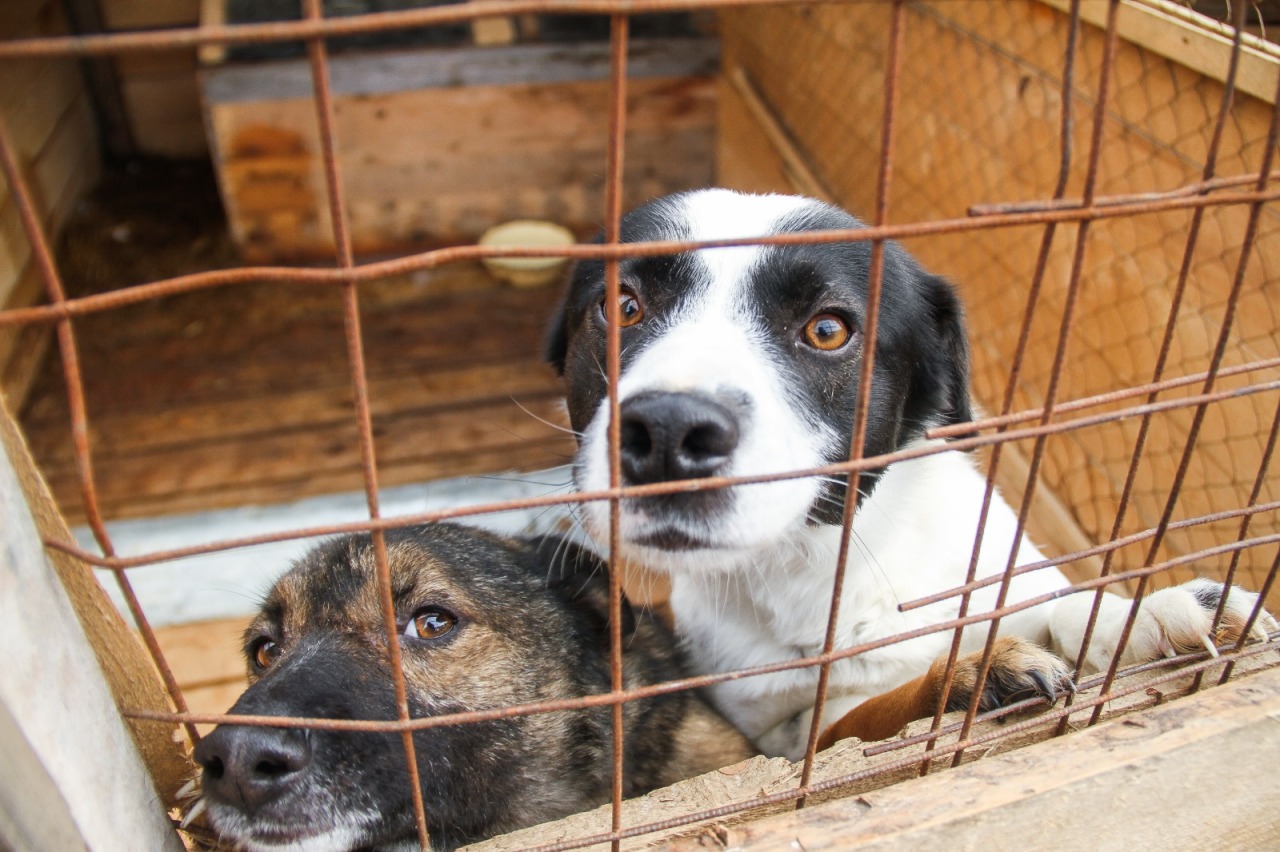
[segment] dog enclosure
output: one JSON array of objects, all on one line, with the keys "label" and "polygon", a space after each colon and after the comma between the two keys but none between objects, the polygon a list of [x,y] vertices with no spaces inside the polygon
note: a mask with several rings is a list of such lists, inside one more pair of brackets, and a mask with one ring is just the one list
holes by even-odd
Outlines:
[{"label": "dog enclosure", "polygon": [[[571,454],[555,379],[539,358],[556,291],[498,287],[477,262],[494,255],[605,258],[689,249],[692,245],[615,245],[621,209],[665,192],[704,185],[808,194],[835,202],[872,224],[866,231],[804,234],[803,241],[900,240],[929,269],[955,282],[967,309],[979,419],[970,446],[1078,594],[1113,586],[1138,597],[1197,575],[1239,583],[1280,608],[1280,495],[1270,465],[1280,421],[1276,153],[1280,51],[1247,29],[1250,6],[1234,4],[1228,21],[1160,0],[896,0],[822,3],[637,0],[492,0],[337,14],[312,0],[274,20],[236,21],[237,4],[176,5],[25,0],[0,11],[0,158],[8,191],[0,215],[0,350],[6,399],[6,536],[33,546],[5,558],[34,569],[5,580],[6,606],[32,611],[42,576],[52,607],[72,608],[106,679],[85,706],[118,710],[137,750],[131,784],[156,786],[133,819],[171,844],[196,727],[217,724],[243,684],[234,619],[158,628],[130,578],[158,572],[174,588],[192,585],[184,558],[217,555],[257,564],[261,547],[327,534],[625,498],[627,489],[581,495],[454,490],[447,508],[391,499],[430,480],[553,467]],[[938,831],[969,838],[1088,815],[1078,841],[1159,831],[1175,847],[1233,830],[1232,843],[1274,837],[1274,719],[1280,695],[1272,645],[1241,643],[1086,680],[1072,701],[1006,722],[1035,704],[929,720],[882,744],[845,743],[796,765],[762,759],[634,801],[485,843],[486,848],[579,848],[597,845],[918,845]],[[111,822],[80,817],[107,793],[70,786],[48,744],[77,724],[17,695],[35,675],[43,634],[34,618],[13,620],[8,648],[27,662],[7,677],[0,703],[69,811],[49,817],[88,845],[108,847]],[[333,520],[309,503],[282,529],[238,532],[236,509],[355,491],[362,519]],[[213,534],[132,551],[120,545],[120,522],[224,510]],[[479,247],[490,224],[527,216],[558,220],[585,241],[567,249]],[[99,143],[108,149],[204,155],[210,172],[159,164],[103,171]],[[549,706],[410,720],[401,685],[399,732]],[[864,649],[829,646],[793,666],[823,666]],[[1146,773],[1147,790],[1119,803],[1129,764]],[[130,631],[96,583],[97,567],[133,619]],[[629,591],[659,606],[662,591],[639,581]],[[93,665],[84,648],[67,651],[66,670]],[[615,691],[590,703],[617,707],[638,694]],[[855,456],[837,475],[885,463]],[[182,833],[189,846],[210,841],[196,824]],[[1178,782],[1213,772],[1213,790]],[[604,244],[584,242],[603,224]]]}]

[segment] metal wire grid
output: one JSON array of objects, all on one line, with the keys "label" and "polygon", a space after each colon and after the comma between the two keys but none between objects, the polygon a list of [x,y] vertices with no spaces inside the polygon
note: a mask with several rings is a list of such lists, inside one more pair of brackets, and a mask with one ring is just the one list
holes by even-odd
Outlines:
[{"label": "metal wire grid", "polygon": [[[873,224],[867,229],[708,242],[618,243],[625,120],[629,15],[645,12],[766,5],[748,0],[641,0],[626,3],[609,0],[506,0],[325,20],[317,0],[304,0],[304,18],[297,22],[0,42],[0,61],[41,56],[81,56],[232,42],[306,40],[311,69],[337,260],[332,269],[253,267],[193,274],[75,299],[67,298],[9,133],[0,118],[0,160],[49,297],[48,305],[0,312],[0,327],[49,322],[55,326],[72,419],[72,437],[86,515],[101,555],[58,540],[45,545],[114,572],[133,617],[173,699],[177,713],[125,709],[127,717],[182,723],[194,742],[197,722],[401,733],[411,776],[420,844],[428,849],[427,823],[417,779],[412,732],[438,726],[557,710],[611,706],[614,726],[612,831],[542,848],[573,848],[625,838],[790,801],[911,766],[927,772],[931,760],[950,754],[957,763],[965,750],[1058,717],[1063,731],[1071,714],[1092,708],[1091,725],[1105,702],[1152,684],[1116,686],[1117,667],[1080,685],[1100,687],[1098,694],[993,733],[973,734],[974,708],[959,723],[943,728],[940,714],[927,734],[867,748],[870,756],[925,741],[931,749],[820,783],[811,782],[818,730],[812,730],[799,785],[792,790],[645,825],[622,826],[622,703],[737,678],[808,666],[820,667],[816,719],[820,717],[830,663],[909,638],[1000,618],[1056,597],[1135,581],[1135,604],[1121,644],[1152,578],[1199,559],[1229,555],[1228,583],[1243,552],[1280,545],[1280,534],[1250,535],[1250,519],[1280,509],[1278,502],[1261,502],[1280,421],[1280,406],[1273,415],[1247,505],[1177,520],[1172,518],[1204,420],[1216,403],[1280,392],[1280,381],[1255,378],[1280,368],[1280,357],[1223,367],[1223,355],[1265,204],[1280,197],[1271,182],[1280,111],[1274,108],[1257,170],[1217,177],[1219,148],[1233,105],[1245,4],[1235,4],[1235,34],[1227,77],[1199,177],[1167,192],[1098,193],[1119,35],[1115,23],[1120,0],[1108,0],[1108,20],[1097,70],[1085,176],[1077,198],[1068,198],[1073,136],[1073,78],[1078,49],[1080,3],[1074,0],[1064,53],[1059,175],[1051,198],[975,207],[959,218],[889,224],[894,172],[896,111],[902,86],[907,0],[883,0],[888,12]],[[1030,476],[1019,510],[1020,528],[1025,524],[1048,438],[1134,417],[1143,425],[1128,454],[1128,479],[1111,534],[1094,547],[1013,569],[1012,555],[1007,572],[931,596],[901,604],[904,610],[959,596],[960,615],[941,624],[849,648],[834,648],[836,606],[832,607],[823,651],[808,658],[627,690],[621,688],[619,617],[612,620],[613,685],[608,694],[427,718],[410,719],[398,651],[383,533],[387,528],[523,508],[608,499],[615,542],[621,498],[816,475],[858,476],[862,470],[939,451],[923,447],[872,458],[860,458],[875,343],[866,345],[861,402],[851,438],[850,462],[766,476],[622,487],[619,472],[616,387],[618,374],[618,260],[718,246],[870,241],[873,249],[867,338],[874,342],[884,240],[933,235],[971,234],[1034,225],[1044,226],[999,414],[975,421],[978,436],[952,440],[947,449],[991,448],[988,502],[1002,447],[1010,441],[1033,440]],[[116,556],[99,507],[74,327],[75,318],[169,295],[250,282],[340,287],[343,294],[347,352],[355,398],[369,519],[363,522],[302,529],[126,558]],[[340,162],[335,150],[325,37],[434,25],[531,12],[543,14],[592,13],[611,15],[611,101],[604,244],[566,249],[455,247],[357,266],[347,231]],[[391,518],[381,517],[359,312],[360,283],[482,256],[533,257],[550,255],[606,261],[610,404],[612,411],[609,490],[511,501]],[[190,713],[127,578],[128,568],[267,542],[358,531],[372,533],[399,718],[392,722]],[[1075,325],[1089,229],[1138,215],[1186,211],[1192,216],[1160,356],[1150,382],[1062,401],[1061,383],[1068,370],[1067,345]],[[1202,372],[1168,379],[1165,356],[1205,215],[1232,208],[1248,211],[1240,248],[1215,345]],[[1060,310],[1055,354],[1041,403],[1016,410],[1030,329],[1045,307],[1038,301],[1059,225],[1076,224],[1066,299]],[[1122,521],[1154,415],[1187,410],[1192,418],[1158,524],[1129,532]],[[1103,575],[1015,605],[1004,600],[1014,575],[1099,554],[1106,560]],[[1171,558],[1157,559],[1168,533],[1238,521],[1236,536]],[[1202,672],[1220,661],[1191,654],[1132,670],[1168,667],[1154,682]],[[1002,586],[992,612],[967,614],[968,594],[993,582]],[[1109,556],[1130,545],[1147,549],[1141,568],[1116,571]],[[832,602],[839,597],[853,505],[848,503]],[[1265,648],[1245,648],[1243,640],[1224,651],[1226,680],[1235,661]],[[1280,568],[1280,546],[1259,588],[1264,601]],[[619,612],[621,571],[612,571],[610,607]],[[944,691],[950,690],[959,640],[953,646]],[[1025,702],[985,716],[1003,716],[1028,706]],[[1223,390],[1219,379],[1249,377]],[[958,433],[956,428],[933,430],[932,438]],[[992,645],[989,640],[981,669],[984,678]]]}]

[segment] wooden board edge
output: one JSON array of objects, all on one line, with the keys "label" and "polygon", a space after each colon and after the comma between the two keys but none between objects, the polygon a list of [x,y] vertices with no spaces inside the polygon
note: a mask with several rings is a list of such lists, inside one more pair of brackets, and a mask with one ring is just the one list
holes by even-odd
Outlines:
[{"label": "wooden board edge", "polygon": [[[87,566],[62,551],[46,550],[103,671],[117,707],[170,712],[172,706],[158,674],[139,639],[121,617]],[[74,542],[73,538],[29,452],[24,439],[4,401],[0,399],[0,446],[13,466],[41,539]],[[191,764],[175,724],[127,722],[129,728],[164,803],[175,804],[175,793],[191,775]]]},{"label": "wooden board edge", "polygon": [[[1122,0],[1117,16],[1117,29],[1121,37],[1134,44],[1220,82],[1225,82],[1232,43],[1232,29],[1166,0]],[[1245,32],[1237,75],[1237,89],[1268,103],[1275,104],[1277,80],[1280,75],[1280,48]],[[1080,15],[1083,21],[1100,28],[1106,25],[1107,3],[1082,3]],[[1063,13],[1069,13],[1070,0],[1036,0]]]},{"label": "wooden board edge", "polygon": [[[1154,841],[1153,824],[1161,828],[1161,849],[1222,848],[1259,848],[1243,838],[1275,838],[1280,816],[1266,803],[1280,797],[1280,778],[1272,769],[1280,755],[1280,669],[1273,669],[1071,734],[876,791],[729,828],[718,827],[715,837],[725,848],[759,850],[979,848],[983,839],[1003,838],[1025,852],[1107,848],[1142,848]],[[668,845],[668,850],[707,848],[699,836]],[[1075,824],[1080,831],[1046,831],[1047,826]],[[1077,822],[1087,814],[1087,827]]]},{"label": "wooden board edge", "polygon": [[[28,765],[39,764],[71,812],[59,815],[64,834],[80,835],[79,848],[118,848],[111,838],[128,837],[126,845],[174,852],[183,848],[165,811],[173,796],[158,795],[148,739],[165,726],[151,726],[145,737],[118,714],[119,698],[104,656],[119,657],[136,644],[126,630],[109,637],[100,619],[85,619],[80,604],[92,597],[82,586],[94,582],[85,570],[78,571],[78,582],[55,564],[52,552],[45,547],[40,515],[29,502],[29,471],[20,446],[10,442],[6,426],[5,452],[0,457],[0,527],[4,528],[5,546],[0,552],[0,638],[8,654],[0,681],[0,715],[8,718],[0,727],[0,751],[7,753],[6,768],[16,752]],[[27,815],[49,805],[47,783],[43,792],[25,776],[6,770],[0,788],[7,809]],[[67,609],[76,609],[81,621],[68,617]],[[170,736],[166,751],[178,748]],[[147,672],[141,668],[132,674],[145,678]]]}]

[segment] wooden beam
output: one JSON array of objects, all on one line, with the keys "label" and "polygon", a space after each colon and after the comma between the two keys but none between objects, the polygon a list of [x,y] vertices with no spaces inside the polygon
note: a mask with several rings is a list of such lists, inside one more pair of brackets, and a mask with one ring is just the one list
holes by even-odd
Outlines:
[{"label": "wooden beam", "polygon": [[[2,645],[12,651],[0,673],[17,676],[28,660],[36,660],[35,648],[45,654],[45,635],[57,633],[53,626],[68,623],[65,615],[74,610],[115,702],[106,714],[92,710],[93,715],[116,717],[116,706],[167,711],[172,707],[157,674],[138,639],[126,625],[87,567],[57,551],[49,551],[47,559],[53,570],[37,576],[56,574],[70,604],[41,624],[41,632]],[[17,426],[4,405],[0,403],[0,443],[5,461],[1,466],[6,473],[11,470],[13,483],[4,485],[1,500],[16,514],[20,504],[29,515],[34,529],[29,533],[37,545],[45,539],[74,541],[45,484],[36,469]],[[127,726],[164,804],[173,804],[176,792],[190,774],[191,765],[182,746],[173,738],[178,729],[173,724],[130,722]],[[112,778],[111,791],[121,790],[132,782],[113,770],[94,772],[77,757],[66,764],[99,788],[87,797],[109,802],[113,797],[103,795],[101,778]],[[14,588],[0,594],[0,606],[10,606],[26,613],[26,594]],[[76,702],[59,701],[68,708],[91,707],[93,699],[76,688]],[[18,541],[18,528],[5,519],[5,542]],[[28,657],[16,652],[24,646],[32,650]],[[0,617],[0,627],[8,623],[10,616]],[[43,678],[33,675],[29,687]],[[127,836],[114,831],[109,836]]]},{"label": "wooden beam", "polygon": [[[333,94],[364,96],[431,89],[483,86],[546,84],[608,80],[609,52],[608,43],[583,43],[570,45],[556,44],[511,45],[500,49],[470,47],[388,51],[371,54],[336,54],[330,61]],[[311,98],[312,88],[309,64],[303,59],[250,63],[231,63],[206,69],[203,91],[208,104],[218,104]],[[719,54],[717,42],[711,38],[634,40],[629,57],[628,72],[632,79],[660,77],[711,76],[716,73]]]},{"label": "wooden beam", "polygon": [[[116,698],[127,690],[129,707],[156,677],[136,654],[137,644],[110,608],[96,609],[104,597],[89,590],[94,581],[88,571],[57,565],[46,554],[43,543],[52,515],[44,494],[45,512],[31,510],[32,474],[20,444],[13,442],[12,422],[0,408],[5,450],[0,456],[0,528],[4,529],[5,547],[0,550],[0,645],[6,649],[5,665],[0,668],[0,752],[6,754],[0,797],[14,816],[0,821],[0,845],[24,848],[143,848],[176,852],[183,848],[162,806],[173,794],[159,796],[139,746],[155,745],[169,756],[177,749],[164,725],[149,726],[146,735],[134,737],[119,715]],[[141,683],[109,682],[110,674],[99,667],[104,658],[114,658],[117,678],[133,659],[132,675]],[[35,774],[19,771],[24,764]],[[51,798],[50,786],[61,794]]]},{"label": "wooden beam", "polygon": [[[1142,848],[1158,836],[1164,848],[1268,848],[1277,822],[1275,802],[1280,780],[1272,770],[1280,749],[1280,671],[1273,654],[1250,657],[1231,683],[1184,698],[1190,676],[1137,690],[1107,703],[1102,725],[1053,739],[1053,720],[966,752],[964,766],[948,770],[949,758],[936,761],[933,774],[921,779],[915,766],[873,774],[867,771],[921,751],[921,743],[869,758],[859,740],[846,740],[817,755],[813,771],[814,783],[858,773],[868,776],[845,787],[810,796],[808,809],[796,812],[792,801],[736,812],[698,824],[679,826],[623,841],[623,849],[777,849],[793,852],[820,849],[874,849],[985,848],[995,839],[1015,840],[1019,850]],[[802,767],[783,758],[758,757],[623,802],[623,825],[628,828],[796,789]],[[468,852],[507,852],[608,832],[612,811],[605,807],[474,844]],[[1171,805],[1188,809],[1169,819],[1170,832],[1161,831],[1166,787]],[[982,722],[972,730],[975,738],[1002,731],[1001,722]],[[1224,815],[1238,824],[1243,842],[1233,845],[1223,824]],[[931,719],[911,724],[900,736],[907,737],[929,731]],[[944,716],[944,725],[956,724],[965,714],[958,712]],[[953,741],[954,732],[941,738],[943,746]],[[1117,686],[1136,685],[1128,678]]]},{"label": "wooden beam", "polygon": [[758,123],[760,128],[783,162],[783,169],[794,189],[798,193],[830,203],[836,203],[834,195],[825,185],[802,150],[752,82],[744,69],[739,65],[735,65],[727,71],[727,78]]},{"label": "wooden beam", "polygon": [[[719,831],[717,837],[725,847],[747,850],[912,850],[936,848],[984,848],[999,838],[1025,852],[1141,848],[1157,843],[1161,849],[1272,848],[1280,831],[1280,777],[1273,770],[1280,758],[1280,670],[1274,670],[1073,734],[878,791]],[[704,848],[702,842],[686,840],[666,847],[675,850]]]},{"label": "wooden beam", "polygon": [[[1232,28],[1176,3],[1165,0],[1123,0],[1118,11],[1117,30],[1121,38],[1183,65],[1220,82],[1225,82],[1233,35]],[[1237,76],[1237,86],[1239,90],[1269,103],[1274,103],[1280,64],[1280,48],[1256,36],[1245,33]],[[1081,19],[1095,26],[1106,27],[1107,3],[1098,2],[1081,4]],[[1069,12],[1071,0],[1038,0],[1062,12]]]}]

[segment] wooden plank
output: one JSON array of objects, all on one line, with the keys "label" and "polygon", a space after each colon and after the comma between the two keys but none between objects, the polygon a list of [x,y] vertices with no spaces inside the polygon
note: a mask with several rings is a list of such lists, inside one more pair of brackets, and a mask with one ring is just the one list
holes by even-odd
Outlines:
[{"label": "wooden plank", "polygon": [[[46,554],[73,608],[117,706],[167,711],[172,706],[145,651],[115,610],[90,572],[70,557],[50,549]],[[31,458],[14,421],[0,404],[0,441],[19,485],[5,485],[6,501],[22,500],[34,518],[36,541],[47,539],[73,541],[70,534]],[[174,804],[176,792],[189,776],[191,763],[174,735],[178,729],[172,724],[128,722],[127,726],[164,804]],[[109,776],[84,772],[83,753],[64,765],[97,786],[97,791],[84,794],[93,801],[113,801],[114,796],[104,798],[98,778]],[[51,635],[50,626],[65,622],[65,610],[43,620],[38,636],[30,638],[29,648],[45,647]],[[82,673],[84,692],[76,686],[77,701],[67,704],[64,694],[58,701],[67,707],[89,707],[90,675]],[[144,789],[123,779],[124,763],[108,775],[119,780],[118,795],[127,796],[130,789]],[[27,658],[12,655],[4,672],[17,676],[15,665],[26,665]],[[15,591],[5,594],[2,599],[16,605],[26,598]],[[116,744],[108,741],[86,749],[98,755]],[[6,541],[16,541],[17,528],[6,521]],[[30,689],[40,683],[55,683],[48,678],[38,676],[25,685]],[[96,715],[118,719],[113,709]],[[78,783],[61,787],[65,790],[78,790]],[[99,837],[120,836],[105,830]],[[34,612],[24,604],[19,607],[24,613]],[[5,624],[18,619],[6,615]],[[22,647],[11,641],[5,647]]]},{"label": "wooden plank", "polygon": [[[166,514],[198,508],[295,499],[302,495],[354,490],[363,483],[354,422],[180,447],[151,449],[143,458],[95,456],[99,500],[107,517],[136,517],[150,512]],[[523,410],[509,402],[413,417],[404,415],[375,423],[380,479],[387,486],[446,476],[487,473],[515,468],[538,469],[566,462],[574,447],[568,435],[535,419],[563,416],[559,397],[529,401]],[[45,467],[47,477],[68,517],[79,517],[79,490],[73,465],[56,463]]]},{"label": "wooden plank", "polygon": [[[472,47],[385,51],[374,54],[339,54],[330,59],[331,84],[334,96],[365,96],[442,88],[482,88],[512,85],[541,85],[607,81],[609,74],[609,44],[586,42],[571,45],[555,44],[515,45],[498,50]],[[300,59],[247,64],[230,64],[206,70],[203,94],[211,105],[305,99],[313,92],[308,62]],[[719,48],[713,39],[636,39],[631,42],[627,70],[632,81],[658,77],[711,77],[716,71]]]},{"label": "wooden plank", "polygon": [[[32,391],[43,367],[54,336],[52,327],[46,324],[0,328],[0,393],[10,410],[21,411]],[[45,283],[34,263],[30,263],[9,298],[8,307],[34,305],[44,299]]]},{"label": "wooden plank", "polygon": [[[1215,733],[1247,727],[1280,697],[1280,669],[1265,655],[1250,660],[1251,672],[1228,685],[1183,699],[1191,679],[1184,677],[1107,702],[1101,726],[1055,738],[1056,722],[1045,722],[981,747],[967,750],[963,767],[948,770],[949,759],[935,761],[932,774],[921,780],[917,766],[884,770],[885,764],[924,752],[922,743],[868,757],[860,740],[848,739],[817,755],[811,779],[817,783],[858,773],[861,778],[842,787],[808,797],[806,809],[797,812],[793,800],[622,840],[622,849],[738,849],[780,841],[787,850],[856,848],[851,837],[863,838],[861,827],[885,812],[902,821],[883,827],[891,840],[914,828],[926,832],[936,825],[965,828],[947,817],[1008,807],[1008,794],[1034,800],[1042,790],[1071,786],[1074,772],[1096,760],[1098,775],[1123,776],[1123,763],[1091,739],[1106,731],[1117,740],[1151,741],[1184,727],[1198,729],[1187,738],[1212,740]],[[623,826],[633,827],[796,789],[802,767],[783,758],[756,758],[623,802]],[[502,852],[570,841],[610,830],[610,806],[467,846],[468,852]],[[1097,849],[1098,836],[1090,831],[1044,831],[1044,826],[1077,825],[1080,813],[1108,812],[1111,819],[1126,819],[1130,810],[1105,800],[1063,819],[1036,821],[1036,830],[1006,831],[987,825],[985,836],[969,837],[958,848],[982,848],[995,838],[1014,837],[1032,849],[1060,848],[1065,833],[1088,845],[1068,848]],[[1202,796],[1198,808],[1219,808],[1224,815],[1237,813],[1215,796],[1203,796],[1202,775],[1189,772],[1180,785]],[[975,738],[1007,730],[1001,723],[987,722],[974,726]],[[900,735],[904,739],[930,730],[931,719],[910,724]],[[1254,767],[1265,774],[1266,760],[1250,758],[1231,767]],[[942,839],[931,838],[902,849],[933,849]],[[1260,807],[1247,813],[1265,813],[1260,824],[1274,819],[1271,808]],[[1250,784],[1258,772],[1237,772],[1242,785]],[[945,727],[961,721],[962,711],[944,716]],[[1274,779],[1269,779],[1257,796],[1272,795]],[[1175,751],[1177,744],[1161,739],[1155,748]],[[824,820],[809,815],[835,812],[841,816]],[[1126,687],[1142,683],[1142,675],[1122,683]],[[954,733],[942,736],[940,746],[951,744]],[[610,848],[604,844],[582,847],[593,851]],[[1204,713],[1216,715],[1201,729]],[[1267,748],[1275,747],[1275,735],[1268,735]],[[1142,819],[1158,819],[1159,808]],[[877,838],[867,830],[865,839],[873,844]],[[1254,803],[1253,793],[1241,800]]]},{"label": "wooden plank", "polygon": [[180,158],[202,157],[208,155],[208,145],[196,73],[195,52],[190,50],[126,55],[117,60],[122,95],[134,141],[141,153],[153,155]]},{"label": "wooden plank", "polygon": [[[70,212],[74,201],[98,177],[99,163],[94,143],[95,133],[87,95],[81,92],[62,114],[40,150],[27,161],[26,172],[28,187],[45,224],[46,238],[56,234]],[[0,304],[6,304],[32,254],[30,245],[18,213],[6,190],[0,204]]]},{"label": "wooden plank", "polygon": [[[112,519],[147,518],[217,509],[287,503],[308,495],[342,493],[362,489],[364,485],[363,470],[354,464],[346,467],[310,473],[299,472],[280,480],[230,483],[215,482],[204,490],[186,489],[179,493],[124,493],[103,508]],[[518,476],[522,473],[543,471],[546,467],[567,463],[571,458],[570,448],[555,448],[520,441],[475,452],[456,452],[379,466],[379,482],[386,488],[465,476]],[[65,495],[70,507],[64,510],[72,522],[83,523],[76,496],[68,486]]]},{"label": "wooden plank", "polygon": [[[340,375],[324,386],[247,398],[202,401],[166,408],[159,397],[153,406],[119,409],[93,417],[94,451],[100,458],[135,457],[140,453],[171,447],[191,446],[213,441],[254,440],[255,436],[351,422],[355,414],[350,382]],[[375,421],[407,412],[425,412],[483,405],[500,405],[559,396],[561,384],[547,365],[508,361],[474,367],[452,367],[395,377],[380,376],[369,379],[370,408]],[[51,406],[23,420],[33,432],[54,432],[67,421],[61,405],[54,411]],[[51,436],[34,440],[43,464],[48,465],[71,459],[68,444]]]},{"label": "wooden plank", "polygon": [[[1239,682],[1157,707],[1137,715],[870,794],[820,805],[725,831],[720,842],[735,849],[764,850],[826,849],[913,850],[938,847],[981,848],[995,838],[1017,838],[1017,848],[1032,851],[1140,848],[1158,836],[1161,849],[1262,848],[1272,845],[1280,826],[1273,804],[1280,792],[1280,777],[1268,770],[1280,756],[1280,672],[1272,670]],[[1087,814],[1087,830],[1045,831],[1045,826],[1078,825]],[[1213,795],[1206,795],[1202,780],[1214,778]],[[701,843],[685,841],[669,848],[698,848]]]},{"label": "wooden plank", "polygon": [[[1226,25],[1167,0],[1123,0],[1117,15],[1117,30],[1125,40],[1185,66],[1211,79],[1225,82],[1233,30]],[[1239,90],[1268,103],[1274,103],[1278,76],[1280,76],[1280,48],[1262,38],[1246,33],[1237,74],[1237,86]],[[1105,28],[1107,16],[1106,3],[1081,3],[1081,19],[1097,27]],[[1069,12],[1070,0],[1036,0],[1064,12]]]},{"label": "wooden plank", "polygon": [[[43,200],[46,227],[54,235],[67,220],[76,202],[98,177],[100,165],[95,147],[92,119],[86,94],[81,91],[53,127],[35,162],[28,169],[33,191]],[[24,307],[35,304],[45,297],[45,284],[31,257],[31,249],[17,211],[6,191],[0,198],[0,306],[8,308]],[[51,336],[50,326],[36,325],[0,329],[0,390],[13,410],[20,410],[34,384]]]},{"label": "wooden plank", "polygon": [[242,652],[244,632],[251,618],[242,618],[196,622],[160,628],[156,629],[156,636],[175,678],[185,693],[189,688],[235,681],[243,685],[246,677],[245,663]]},{"label": "wooden plank", "polygon": [[167,28],[193,25],[198,21],[199,0],[104,0],[101,5],[105,24],[108,30],[126,30]]},{"label": "wooden plank", "polygon": [[[338,151],[343,160],[350,229],[358,252],[372,254],[401,251],[425,244],[473,240],[489,226],[514,218],[549,218],[577,229],[597,223],[602,207],[608,97],[607,52],[602,45],[558,46],[519,45],[497,51],[470,49],[394,53],[334,59]],[[327,256],[333,252],[323,190],[309,74],[304,62],[290,62],[266,72],[259,66],[225,65],[205,72],[202,86],[224,199],[236,242],[248,258]],[[707,40],[663,41],[637,45],[631,88],[624,190],[629,206],[656,195],[710,183],[714,148],[714,45]]]}]

